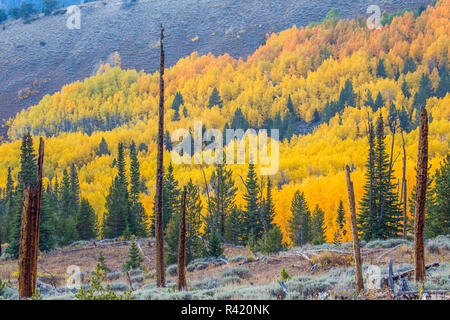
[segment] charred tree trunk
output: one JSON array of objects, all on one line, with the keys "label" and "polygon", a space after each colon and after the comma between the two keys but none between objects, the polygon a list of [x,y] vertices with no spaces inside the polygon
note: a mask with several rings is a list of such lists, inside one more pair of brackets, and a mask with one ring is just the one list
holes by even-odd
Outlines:
[{"label": "charred tree trunk", "polygon": [[427,177],[428,161],[428,120],[426,108],[422,107],[420,118],[419,142],[418,151],[417,176],[416,192],[415,211],[415,217],[414,230],[415,234],[414,249],[415,275],[415,282],[422,282],[425,277],[424,241],[425,208],[426,202]]},{"label": "charred tree trunk", "polygon": [[350,169],[348,165],[346,167],[346,174],[348,191],[350,214],[351,212],[351,219],[353,242],[353,250],[355,266],[356,286],[357,291],[359,292],[364,290],[364,287],[362,275],[362,263],[360,251],[359,239],[357,223],[356,219],[355,202],[354,192],[353,185],[350,174]]},{"label": "charred tree trunk", "polygon": [[44,152],[44,143],[42,137],[40,141],[38,163],[38,177],[36,183],[32,185],[28,184],[24,186],[24,193],[22,205],[21,230],[19,253],[19,257],[18,261],[19,265],[18,288],[20,298],[31,297],[35,292],[37,277],[37,267],[39,243],[39,229],[41,205],[42,181],[42,176]]},{"label": "charred tree trunk", "polygon": [[157,167],[156,180],[156,194],[155,198],[156,206],[155,232],[156,238],[156,267],[157,287],[165,287],[164,251],[163,209],[163,197],[162,193],[163,175],[163,146],[164,124],[164,49],[163,45],[164,29],[161,24],[160,45],[160,91],[159,112],[158,135]]},{"label": "charred tree trunk", "polygon": [[179,235],[178,248],[178,290],[184,290],[186,287],[186,278],[185,274],[186,256],[186,223],[185,218],[186,196],[186,187],[184,187],[181,204],[180,215]]},{"label": "charred tree trunk", "polygon": [[406,170],[406,155],[405,142],[403,134],[403,130],[401,133],[402,138],[403,158],[403,165],[402,182],[401,193],[400,198],[404,200],[400,203],[402,203],[403,219],[403,239],[406,239],[407,235],[407,191]]}]

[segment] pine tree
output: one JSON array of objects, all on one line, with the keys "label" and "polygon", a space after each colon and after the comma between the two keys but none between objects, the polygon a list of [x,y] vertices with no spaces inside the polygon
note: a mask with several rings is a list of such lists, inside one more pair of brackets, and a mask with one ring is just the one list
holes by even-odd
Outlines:
[{"label": "pine tree", "polygon": [[175,213],[171,218],[168,223],[166,227],[166,231],[165,242],[166,245],[165,250],[165,264],[169,265],[177,263],[178,259],[178,249],[179,227],[179,214]]},{"label": "pine tree", "polygon": [[[162,189],[163,195],[163,226],[165,231],[171,218],[174,214],[178,212],[179,205],[180,201],[180,192],[177,181],[174,177],[173,166],[171,162],[168,167],[167,171],[163,177],[163,185]],[[155,222],[156,221],[152,220],[151,229],[151,233],[154,234]]]},{"label": "pine tree", "polygon": [[398,236],[401,212],[399,206],[398,195],[396,191],[397,184],[393,183],[393,179],[394,173],[392,169],[390,173],[391,175],[389,178],[389,157],[385,149],[384,122],[381,113],[377,121],[375,147],[374,151],[375,159],[375,168],[374,172],[375,188],[375,206],[378,218],[377,226],[376,230],[378,238],[384,239]]},{"label": "pine tree", "polygon": [[344,201],[340,200],[338,209],[337,213],[336,224],[337,226],[336,231],[334,235],[334,239],[333,242],[336,243],[342,242],[342,238],[346,235],[346,231],[344,228],[345,218],[345,212],[343,206],[343,202]]},{"label": "pine tree", "polygon": [[211,107],[217,106],[220,108],[224,107],[223,106],[223,102],[216,87],[214,87],[209,99],[208,108],[213,108]]},{"label": "pine tree", "polygon": [[179,121],[180,119],[179,111],[177,109],[176,111],[175,109],[174,114],[172,118],[172,121]]},{"label": "pine tree", "polygon": [[186,107],[184,105],[182,110],[183,114],[183,117],[186,118],[188,117],[188,112]]},{"label": "pine tree", "polygon": [[413,59],[414,58],[407,56],[404,62],[404,66],[402,72],[404,74],[406,74],[410,72],[415,72],[416,70],[416,65]]},{"label": "pine tree", "polygon": [[275,253],[280,251],[283,250],[283,235],[280,228],[276,225],[272,225],[272,226],[267,236],[267,240],[262,249],[263,253]]},{"label": "pine tree", "polygon": [[405,132],[409,132],[410,123],[410,119],[407,112],[404,107],[403,105],[402,107],[398,114],[399,125],[401,130]]},{"label": "pine tree", "polygon": [[[173,147],[169,131],[164,132],[163,141],[165,147],[167,151],[171,152]],[[173,121],[175,121],[174,119]]]},{"label": "pine tree", "polygon": [[142,237],[146,237],[145,216],[145,211],[143,206],[140,200],[140,194],[142,191],[142,185],[140,173],[140,166],[136,149],[133,142],[130,148],[130,192],[131,212],[129,216],[128,224],[130,227],[130,232],[135,235]]},{"label": "pine tree", "polygon": [[246,240],[251,231],[255,236],[258,240],[262,237],[264,230],[262,223],[258,214],[258,198],[259,192],[258,179],[256,175],[254,165],[250,163],[249,166],[246,181],[246,192],[243,197],[246,204],[243,218],[244,238]]},{"label": "pine tree", "polygon": [[109,190],[109,193],[106,197],[106,202],[105,206],[106,210],[104,221],[104,236],[108,238],[115,238],[123,235],[126,228],[130,231],[129,220],[131,202],[130,204],[128,189],[128,183],[125,174],[125,162],[124,157],[123,144],[119,142],[118,149],[118,153],[117,162],[118,172]]},{"label": "pine tree", "polygon": [[213,230],[210,241],[209,240],[208,247],[208,256],[213,257],[219,257],[223,254],[224,250],[222,246],[222,243],[220,238],[215,230]]},{"label": "pine tree", "polygon": [[373,111],[376,112],[376,111],[384,106],[384,101],[382,97],[381,92],[378,92],[376,99],[373,106]]},{"label": "pine tree", "polygon": [[109,267],[106,264],[104,256],[102,251],[100,251],[98,258],[98,262],[99,268],[105,272],[109,272],[111,271]]},{"label": "pine tree", "polygon": [[[417,114],[419,114],[421,107],[425,106],[426,104],[427,99],[433,95],[433,91],[432,84],[430,78],[428,74],[424,73],[421,78],[418,90],[414,96],[413,107],[414,108],[418,111]],[[419,116],[417,116],[416,123],[418,123]]]},{"label": "pine tree", "polygon": [[55,212],[50,204],[50,199],[51,195],[44,191],[42,193],[41,206],[41,210],[39,230],[39,250],[43,252],[47,252],[51,250],[55,247]]},{"label": "pine tree", "polygon": [[267,180],[266,189],[266,196],[263,203],[262,208],[262,214],[266,222],[266,225],[269,226],[273,223],[273,219],[275,214],[275,209],[272,197],[272,182],[270,178],[268,176]]},{"label": "pine tree", "polygon": [[447,154],[447,156],[443,161],[440,168],[436,171],[433,179],[435,184],[431,194],[434,195],[434,205],[428,213],[426,228],[427,237],[435,237],[439,235],[446,235],[450,233],[450,161],[450,154]]},{"label": "pine tree", "polygon": [[444,98],[446,95],[450,90],[450,83],[447,69],[444,65],[444,70],[441,75],[439,82],[438,87],[436,91],[436,96],[439,98]]},{"label": "pine tree", "polygon": [[200,214],[202,210],[202,202],[200,197],[200,193],[198,189],[192,182],[190,179],[186,187],[186,207],[185,211],[186,227],[186,264],[187,264],[197,258],[201,257],[205,250],[204,244],[201,238],[201,231],[202,223]]},{"label": "pine tree", "polygon": [[142,264],[144,260],[142,256],[139,251],[139,250],[135,241],[133,241],[129,250],[129,254],[128,256],[129,258],[124,265],[124,270],[127,271],[131,270],[142,269]]},{"label": "pine tree", "polygon": [[180,106],[184,104],[184,102],[182,94],[180,92],[176,92],[172,105],[172,109],[175,110],[178,114]]},{"label": "pine tree", "polygon": [[372,108],[373,109],[375,104],[373,100],[372,95],[370,91],[367,92],[367,97],[365,103],[364,101],[364,105]]},{"label": "pine tree", "polygon": [[75,164],[72,164],[70,170],[70,180],[72,193],[73,199],[74,210],[77,211],[79,206],[80,200],[80,188],[77,170],[76,169]]},{"label": "pine tree", "polygon": [[287,108],[288,112],[293,113],[291,114],[295,114],[293,103],[290,95],[289,94],[287,104]]},{"label": "pine tree", "polygon": [[106,141],[103,136],[102,139],[99,145],[99,150],[97,154],[99,156],[106,155],[110,155],[110,153],[107,142]]},{"label": "pine tree", "polygon": [[409,99],[411,95],[409,91],[407,83],[405,79],[404,79],[402,83],[401,89],[404,96]]},{"label": "pine tree", "polygon": [[374,165],[375,157],[374,151],[375,147],[375,135],[373,126],[372,122],[369,122],[368,129],[368,142],[369,146],[368,159],[365,166],[366,170],[365,176],[366,178],[366,182],[363,188],[364,192],[360,204],[360,208],[358,218],[359,229],[363,237],[363,239],[368,240],[372,239],[374,235],[375,226],[376,222],[375,209],[374,205],[375,203],[374,199],[375,199],[374,189],[375,185],[374,177],[375,163]]},{"label": "pine tree", "polygon": [[290,139],[296,132],[296,125],[295,116],[292,112],[288,112],[284,118],[283,120],[282,133],[283,139],[285,139],[290,140]]},{"label": "pine tree", "polygon": [[11,208],[12,215],[11,241],[7,248],[6,252],[10,254],[14,257],[17,257],[19,252],[19,247],[21,223],[22,209],[23,192],[25,184],[35,183],[37,179],[37,169],[36,154],[33,148],[33,141],[30,133],[26,134],[22,139],[20,159],[20,170],[18,176],[18,183],[16,193]]},{"label": "pine tree", "polygon": [[241,129],[245,132],[249,127],[249,123],[248,122],[245,118],[240,108],[237,108],[235,112],[231,123],[230,128],[235,130],[240,129]]},{"label": "pine tree", "polygon": [[312,121],[313,123],[317,123],[319,122],[321,117],[317,109],[314,109],[313,117]]},{"label": "pine tree", "polygon": [[220,234],[225,234],[225,221],[226,217],[231,211],[235,205],[235,198],[237,190],[232,175],[232,170],[223,164],[217,164],[215,170],[212,175],[210,180],[213,193],[211,196],[211,210],[214,215],[213,220],[217,226]]},{"label": "pine tree", "polygon": [[318,205],[316,205],[316,206],[313,213],[311,230],[312,228],[312,240],[313,244],[317,245],[320,244],[325,243],[326,239],[325,238],[326,227],[324,221],[324,210],[320,209]]},{"label": "pine tree", "polygon": [[83,198],[81,201],[79,209],[77,214],[76,221],[76,228],[78,232],[79,238],[83,240],[87,240],[94,239],[96,236],[95,228],[96,222],[95,214],[94,210],[90,204],[88,200]]},{"label": "pine tree", "polygon": [[395,190],[397,185],[393,181],[393,172],[391,169],[391,177],[389,177],[389,157],[385,149],[384,121],[380,113],[376,126],[376,133],[375,137],[373,131],[371,124],[369,124],[369,155],[367,165],[366,180],[363,197],[360,203],[360,212],[358,216],[358,220],[362,236],[364,240],[378,239],[383,239],[398,236],[401,214],[398,199],[398,195]]},{"label": "pine tree", "polygon": [[384,64],[384,60],[385,59],[381,58],[378,60],[377,67],[377,77],[386,78],[387,76]]},{"label": "pine tree", "polygon": [[62,217],[67,218],[76,214],[75,206],[75,196],[73,192],[70,176],[69,172],[65,168],[63,172],[63,177],[60,196],[61,202]]},{"label": "pine tree", "polygon": [[230,243],[236,245],[242,244],[246,243],[242,240],[244,239],[243,232],[244,229],[242,225],[242,218],[243,214],[242,210],[241,210],[236,207],[234,207],[229,214],[225,219],[225,231],[224,238]]},{"label": "pine tree", "polygon": [[308,206],[304,198],[304,194],[297,190],[291,203],[291,209],[292,217],[289,218],[288,223],[288,229],[290,238],[294,246],[300,246],[305,244],[311,241],[311,235],[310,212]]}]

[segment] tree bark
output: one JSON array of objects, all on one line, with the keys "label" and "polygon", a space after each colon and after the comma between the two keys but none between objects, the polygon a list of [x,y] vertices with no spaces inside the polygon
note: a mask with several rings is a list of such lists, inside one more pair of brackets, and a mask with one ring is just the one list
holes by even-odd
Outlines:
[{"label": "tree bark", "polygon": [[157,167],[156,180],[156,194],[155,198],[156,206],[155,216],[156,254],[156,267],[157,287],[165,287],[164,251],[163,204],[162,186],[163,182],[163,146],[164,124],[164,49],[163,45],[164,29],[161,24],[160,43],[160,91],[159,112],[158,135]]},{"label": "tree bark", "polygon": [[34,294],[36,286],[37,276],[37,267],[39,243],[39,231],[41,204],[42,182],[42,176],[44,152],[44,143],[42,137],[40,141],[38,163],[38,175],[36,183],[32,185],[28,184],[24,186],[24,195],[22,205],[21,230],[18,265],[19,272],[18,279],[18,286],[19,296],[21,299],[25,297],[29,298]]},{"label": "tree bark", "polygon": [[355,202],[354,192],[353,185],[350,174],[350,169],[348,165],[346,165],[346,174],[348,191],[350,214],[351,212],[351,219],[353,242],[353,252],[355,265],[356,287],[357,291],[359,292],[364,290],[364,287],[362,275],[362,263],[360,251],[359,239],[357,223],[356,219]]},{"label": "tree bark", "polygon": [[426,108],[422,107],[420,118],[419,142],[418,151],[417,176],[416,192],[415,211],[415,221],[414,228],[415,232],[414,251],[415,273],[415,282],[422,282],[425,278],[424,238],[425,211],[426,199],[427,178],[428,160],[428,120]]},{"label": "tree bark", "polygon": [[402,138],[403,158],[403,165],[401,195],[401,199],[403,199],[402,203],[403,219],[403,239],[405,239],[406,241],[407,235],[407,191],[406,170],[406,155],[405,142],[403,134],[403,130],[401,133]]},{"label": "tree bark", "polygon": [[184,187],[181,204],[180,215],[179,235],[178,250],[178,290],[184,290],[186,287],[185,264],[186,252],[186,223],[185,218],[186,196],[186,187]]}]

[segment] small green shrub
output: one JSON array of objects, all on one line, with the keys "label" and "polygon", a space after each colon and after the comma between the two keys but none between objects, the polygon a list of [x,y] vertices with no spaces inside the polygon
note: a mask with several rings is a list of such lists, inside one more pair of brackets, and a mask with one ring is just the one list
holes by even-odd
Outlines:
[{"label": "small green shrub", "polygon": [[176,276],[178,272],[178,267],[175,263],[174,265],[171,265],[167,267],[166,271],[168,275],[172,276]]},{"label": "small green shrub", "polygon": [[216,288],[220,286],[221,285],[221,281],[219,279],[215,278],[207,278],[200,280],[191,282],[190,285],[191,288],[202,289],[208,289],[208,290]]},{"label": "small green shrub", "polygon": [[232,268],[225,270],[222,274],[222,278],[234,276],[237,276],[242,279],[245,278],[250,278],[252,274],[250,269],[244,268],[234,267],[236,268]]},{"label": "small green shrub", "polygon": [[131,278],[132,283],[142,283],[144,280],[144,276],[140,275],[136,276],[135,276]]},{"label": "small green shrub", "polygon": [[225,276],[227,277],[223,277],[222,280],[223,284],[227,285],[230,284],[239,284],[241,282],[241,278],[238,276]]},{"label": "small green shrub", "polygon": [[235,263],[240,262],[246,260],[246,257],[242,255],[238,255],[236,256],[230,257],[228,260],[229,263]]},{"label": "small green shrub", "polygon": [[282,281],[286,281],[291,279],[291,277],[286,270],[284,266],[281,272],[281,279]]}]

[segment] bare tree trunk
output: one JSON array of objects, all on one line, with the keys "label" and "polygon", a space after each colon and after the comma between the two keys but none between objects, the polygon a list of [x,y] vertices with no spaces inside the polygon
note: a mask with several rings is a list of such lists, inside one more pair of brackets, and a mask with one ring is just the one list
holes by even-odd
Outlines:
[{"label": "bare tree trunk", "polygon": [[165,287],[164,251],[163,209],[163,197],[162,193],[163,175],[163,146],[164,124],[164,50],[163,45],[164,29],[161,24],[160,45],[160,91],[159,112],[158,135],[157,167],[156,180],[156,195],[155,199],[156,205],[155,217],[156,253],[156,265],[157,287]]},{"label": "bare tree trunk", "polygon": [[415,211],[415,222],[414,226],[415,232],[414,250],[415,272],[415,282],[422,282],[425,277],[424,239],[425,210],[427,181],[428,157],[428,120],[426,108],[422,107],[420,118],[419,145],[418,150],[417,177]]},{"label": "bare tree trunk", "polygon": [[180,215],[179,235],[178,250],[178,290],[184,290],[186,287],[185,264],[186,256],[186,223],[185,218],[186,196],[186,187],[184,187],[181,204]]},{"label": "bare tree trunk", "polygon": [[403,215],[403,239],[406,239],[407,235],[407,191],[406,170],[406,155],[405,142],[403,134],[403,130],[401,133],[402,138],[403,158],[403,167],[402,180],[401,195],[401,199],[403,199],[403,201],[401,201],[402,205]]},{"label": "bare tree trunk", "polygon": [[359,292],[364,290],[364,287],[362,275],[362,263],[360,251],[359,239],[357,223],[356,219],[355,202],[354,192],[353,185],[350,174],[350,169],[348,165],[346,165],[346,174],[348,191],[349,201],[349,206],[351,215],[351,219],[353,242],[353,250],[355,266],[356,286],[357,291]]},{"label": "bare tree trunk", "polygon": [[18,282],[19,298],[31,297],[35,291],[37,278],[37,267],[39,243],[39,231],[41,204],[42,182],[42,176],[44,152],[44,143],[42,137],[40,140],[38,164],[38,175],[36,183],[32,185],[28,184],[24,186],[24,195],[22,205],[21,230],[18,266],[19,271]]}]

